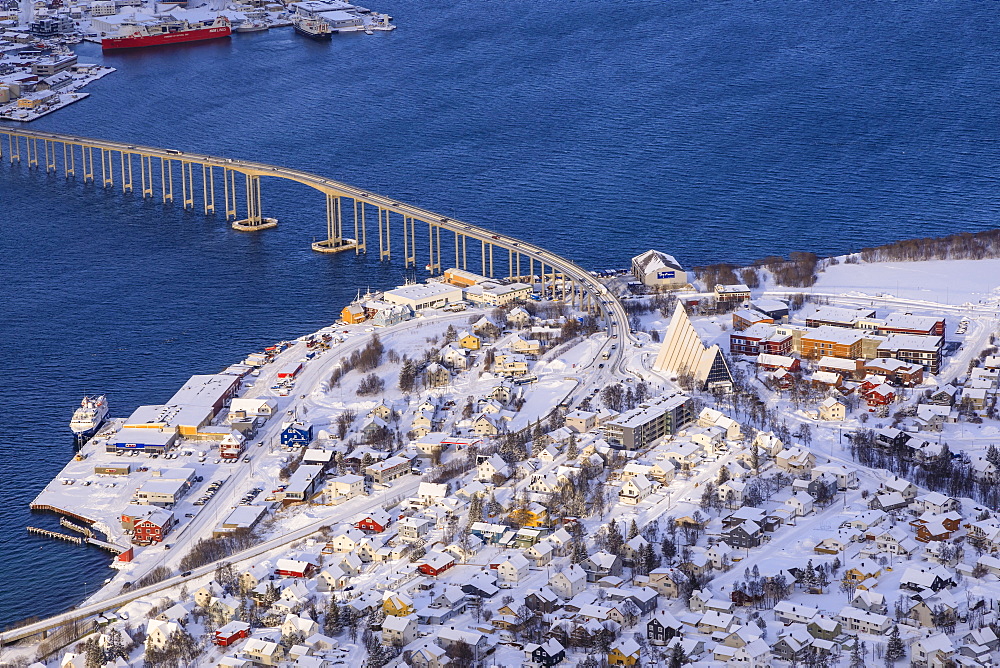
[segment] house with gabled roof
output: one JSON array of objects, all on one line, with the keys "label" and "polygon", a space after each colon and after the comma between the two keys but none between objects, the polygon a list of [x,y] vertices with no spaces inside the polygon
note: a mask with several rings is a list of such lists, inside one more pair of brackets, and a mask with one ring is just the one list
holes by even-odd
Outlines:
[{"label": "house with gabled roof", "polygon": [[648,479],[643,475],[637,475],[631,477],[624,482],[619,490],[619,502],[625,505],[637,505],[647,498],[654,491],[654,483]]},{"label": "house with gabled roof", "polygon": [[588,580],[587,572],[578,564],[571,564],[571,565],[556,573],[549,579],[548,585],[551,590],[563,599],[572,599],[584,589]]},{"label": "house with gabled roof", "polygon": [[580,567],[585,571],[588,582],[596,582],[606,576],[620,576],[622,568],[621,559],[617,556],[601,550],[592,554],[580,563]]}]

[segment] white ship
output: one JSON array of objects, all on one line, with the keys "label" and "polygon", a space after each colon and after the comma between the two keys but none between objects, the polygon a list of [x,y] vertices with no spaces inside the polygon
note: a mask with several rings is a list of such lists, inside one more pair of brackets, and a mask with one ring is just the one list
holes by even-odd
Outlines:
[{"label": "white ship", "polygon": [[85,396],[81,402],[80,406],[74,413],[70,423],[70,427],[78,439],[85,439],[93,436],[106,420],[109,412],[108,404],[105,395],[95,397]]}]

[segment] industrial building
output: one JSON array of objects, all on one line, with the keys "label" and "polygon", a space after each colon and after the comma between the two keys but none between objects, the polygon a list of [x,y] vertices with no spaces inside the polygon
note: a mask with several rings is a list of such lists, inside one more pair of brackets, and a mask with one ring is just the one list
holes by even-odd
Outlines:
[{"label": "industrial building", "polygon": [[387,291],[383,294],[383,300],[392,304],[397,304],[409,307],[412,311],[418,311],[427,308],[438,308],[454,302],[463,301],[463,292],[461,288],[443,283],[432,283],[430,284],[414,284],[401,286],[395,289]]},{"label": "industrial building", "polygon": [[677,393],[663,396],[644,403],[632,410],[604,423],[604,438],[613,447],[629,450],[635,450],[647,447],[659,438],[675,434],[693,421],[695,417],[692,412],[692,399],[684,394]]},{"label": "industrial building", "polygon": [[637,256],[632,259],[632,273],[636,280],[647,286],[667,288],[679,288],[685,286],[688,282],[686,273],[674,257],[656,250],[650,250]]}]

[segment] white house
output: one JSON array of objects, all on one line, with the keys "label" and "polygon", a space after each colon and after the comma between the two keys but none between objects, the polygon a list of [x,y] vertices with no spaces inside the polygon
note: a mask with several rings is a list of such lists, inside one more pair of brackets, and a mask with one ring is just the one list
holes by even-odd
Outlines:
[{"label": "white house", "polygon": [[501,581],[512,583],[517,583],[523,581],[528,575],[530,571],[530,563],[526,557],[520,553],[515,553],[499,564],[497,568],[498,576]]},{"label": "white house", "polygon": [[573,564],[568,567],[556,573],[549,579],[548,586],[554,593],[564,599],[572,599],[584,589],[587,581],[586,572],[577,564]]},{"label": "white house", "polygon": [[654,486],[652,482],[643,475],[637,475],[628,479],[621,487],[619,493],[619,500],[622,504],[631,505],[637,505],[647,498],[652,492]]}]

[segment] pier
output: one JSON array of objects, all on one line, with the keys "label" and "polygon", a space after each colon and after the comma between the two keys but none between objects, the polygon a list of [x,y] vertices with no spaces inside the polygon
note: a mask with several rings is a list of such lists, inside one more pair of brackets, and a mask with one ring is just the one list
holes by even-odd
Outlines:
[{"label": "pier", "polygon": [[31,526],[27,526],[27,531],[32,534],[58,539],[80,545],[84,545],[84,538],[78,536],[74,536]]},{"label": "pier", "polygon": [[94,536],[93,532],[90,528],[81,526],[76,524],[65,517],[60,517],[60,525],[72,531],[82,534],[85,538],[90,539]]},{"label": "pier", "polygon": [[[45,132],[0,127],[0,159],[64,177],[161,200],[165,204],[179,204],[185,209],[201,209],[207,216],[222,212],[235,230],[255,233],[277,226],[277,219],[265,216],[261,177],[282,179],[299,183],[319,192],[325,198],[326,238],[311,243],[316,252],[366,254],[371,250],[381,262],[402,259],[405,268],[425,265],[433,276],[452,266],[500,279],[529,278],[545,294],[558,294],[563,302],[606,319],[609,329],[613,318],[623,325],[628,322],[623,305],[593,276],[577,264],[533,244],[350,185],[304,171],[257,162]],[[369,249],[368,231],[373,222],[377,229]]]}]

